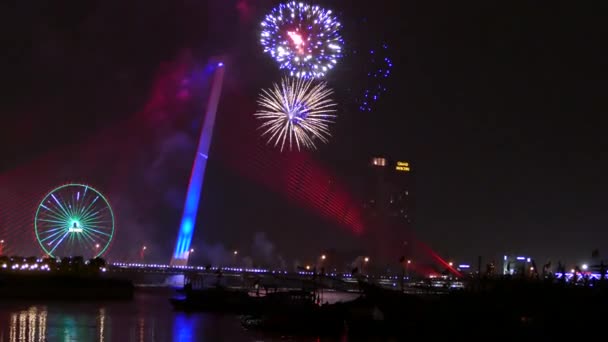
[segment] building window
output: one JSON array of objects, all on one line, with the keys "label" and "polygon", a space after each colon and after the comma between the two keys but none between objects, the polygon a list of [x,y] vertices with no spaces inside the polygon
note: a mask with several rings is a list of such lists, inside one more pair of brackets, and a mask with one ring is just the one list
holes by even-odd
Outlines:
[{"label": "building window", "polygon": [[386,166],[386,164],[387,162],[385,158],[381,158],[375,157],[377,158],[372,158],[372,165],[377,166]]}]

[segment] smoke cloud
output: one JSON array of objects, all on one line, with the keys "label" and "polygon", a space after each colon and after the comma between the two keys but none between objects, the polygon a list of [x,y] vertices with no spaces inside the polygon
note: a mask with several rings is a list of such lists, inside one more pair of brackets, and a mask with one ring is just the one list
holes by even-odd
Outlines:
[{"label": "smoke cloud", "polygon": [[200,253],[203,255],[199,258],[197,255],[196,260],[201,260],[205,264],[221,267],[236,266],[235,264],[236,258],[232,252],[227,249],[224,245],[220,243],[210,244],[204,242],[201,244],[202,248],[200,251],[196,250],[195,249],[194,253]]},{"label": "smoke cloud", "polygon": [[252,248],[253,257],[260,262],[264,264],[273,264],[274,258],[274,253],[275,247],[273,243],[267,238],[266,233],[262,232],[257,232],[254,236]]},{"label": "smoke cloud", "polygon": [[242,267],[251,268],[251,267],[287,269],[288,262],[280,255],[275,252],[275,245],[269,239],[265,232],[258,232],[254,234],[251,244],[251,255],[242,256],[239,254],[235,255],[233,250],[229,249],[221,243],[209,243],[207,242],[197,243],[200,249],[194,251],[193,259],[196,262],[219,267]]}]

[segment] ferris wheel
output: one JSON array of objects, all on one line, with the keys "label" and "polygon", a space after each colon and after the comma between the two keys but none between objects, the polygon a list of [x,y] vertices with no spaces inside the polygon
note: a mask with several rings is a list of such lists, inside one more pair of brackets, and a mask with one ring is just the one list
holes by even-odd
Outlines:
[{"label": "ferris wheel", "polygon": [[34,225],[36,238],[45,254],[51,257],[62,257],[81,256],[85,258],[94,258],[102,255],[107,251],[114,234],[114,215],[107,199],[97,190],[87,185],[79,184],[67,184],[54,189],[47,194],[40,203],[36,211]]}]

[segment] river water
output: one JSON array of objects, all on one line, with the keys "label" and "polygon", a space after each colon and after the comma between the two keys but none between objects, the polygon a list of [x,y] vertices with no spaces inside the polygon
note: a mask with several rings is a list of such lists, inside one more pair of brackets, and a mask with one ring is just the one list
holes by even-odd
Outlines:
[{"label": "river water", "polygon": [[[168,301],[168,293],[138,292],[132,301],[108,302],[0,302],[0,342],[69,341],[116,341],[120,342],[139,341],[177,341],[181,342],[194,341],[212,342],[223,341],[334,341],[330,339],[324,339],[280,336],[248,331],[243,328],[237,316],[200,313],[188,314],[174,311]],[[345,341],[344,337],[338,340]]]}]

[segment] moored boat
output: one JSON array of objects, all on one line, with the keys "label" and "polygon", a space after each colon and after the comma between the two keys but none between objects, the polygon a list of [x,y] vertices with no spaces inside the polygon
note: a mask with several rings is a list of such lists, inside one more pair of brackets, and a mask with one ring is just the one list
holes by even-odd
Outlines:
[{"label": "moored boat", "polygon": [[186,286],[179,295],[169,299],[175,310],[190,311],[220,312],[227,313],[244,314],[253,310],[257,304],[253,298],[249,296],[246,291],[219,286],[201,289],[196,289]]}]

